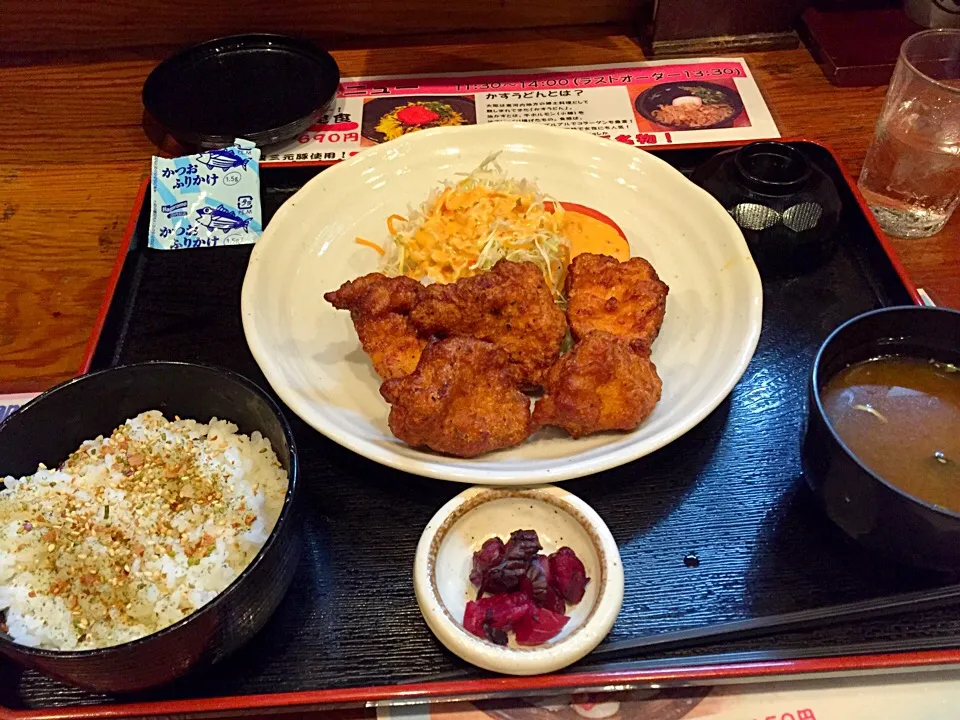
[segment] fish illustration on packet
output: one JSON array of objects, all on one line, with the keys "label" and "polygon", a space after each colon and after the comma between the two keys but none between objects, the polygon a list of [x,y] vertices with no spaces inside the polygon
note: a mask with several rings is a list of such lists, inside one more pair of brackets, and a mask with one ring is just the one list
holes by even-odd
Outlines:
[{"label": "fish illustration on packet", "polygon": [[252,142],[238,139],[234,145],[193,155],[170,159],[153,157],[151,180],[151,209],[148,245],[155,249],[189,249],[255,243],[262,231],[259,179],[260,150]]},{"label": "fish illustration on packet", "polygon": [[230,148],[223,148],[225,149],[213,150],[201,154],[197,156],[196,161],[210,169],[228,170],[238,167],[246,169],[251,158]]},{"label": "fish illustration on packet", "polygon": [[245,232],[249,232],[249,226],[251,218],[247,218],[241,217],[227,209],[223,204],[214,209],[208,206],[203,207],[195,212],[198,216],[197,223],[213,231],[219,230],[225,233],[235,229],[241,229]]}]

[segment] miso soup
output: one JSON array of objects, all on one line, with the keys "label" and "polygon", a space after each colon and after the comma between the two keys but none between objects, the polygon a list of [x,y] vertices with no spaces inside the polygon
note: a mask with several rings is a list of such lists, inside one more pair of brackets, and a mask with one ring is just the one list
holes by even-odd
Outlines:
[{"label": "miso soup", "polygon": [[956,512],[960,512],[960,370],[957,366],[925,359],[902,357],[886,357],[859,363],[846,368],[829,380],[821,391],[821,400],[826,414],[837,433],[852,453],[876,474],[917,498]]}]

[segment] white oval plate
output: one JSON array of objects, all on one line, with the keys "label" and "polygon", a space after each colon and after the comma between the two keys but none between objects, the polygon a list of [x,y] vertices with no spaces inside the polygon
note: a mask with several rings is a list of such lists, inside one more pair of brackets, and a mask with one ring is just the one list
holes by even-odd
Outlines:
[{"label": "white oval plate", "polygon": [[[243,284],[241,308],[244,330],[251,352],[276,393],[303,420],[337,443],[384,465],[427,477],[480,484],[525,485],[577,478],[618,466],[655,451],[690,430],[720,404],[743,374],[756,348],[761,325],[762,289],[759,274],[740,230],[718,202],[663,161],[646,152],[581,132],[534,125],[494,124],[420,131],[369,149],[317,175],[281,207],[254,248]],[[632,254],[647,258],[670,288],[665,320],[651,354],[663,382],[663,397],[654,412],[633,432],[602,433],[575,441],[556,429],[544,429],[519,446],[472,459],[453,458],[407,446],[392,435],[387,424],[389,407],[379,394],[379,380],[359,343],[348,312],[335,310],[322,296],[344,282],[378,269],[379,255],[355,242],[356,236],[383,243],[388,215],[419,205],[441,182],[472,171],[489,153],[503,150],[498,160],[510,176],[532,178],[553,199],[586,205],[612,218],[626,232]]]}]

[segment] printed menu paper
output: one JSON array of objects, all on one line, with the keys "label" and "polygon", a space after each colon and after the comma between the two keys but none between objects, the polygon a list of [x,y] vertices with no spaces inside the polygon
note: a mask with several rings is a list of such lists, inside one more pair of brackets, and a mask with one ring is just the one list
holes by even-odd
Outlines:
[{"label": "printed menu paper", "polygon": [[960,702],[960,675],[957,671],[929,672],[907,674],[809,681],[796,681],[662,689],[656,684],[645,690],[600,694],[589,694],[466,702],[448,702],[415,706],[377,708],[378,720],[696,720],[949,720],[955,720]]},{"label": "printed menu paper", "polygon": [[18,393],[16,394],[0,394],[0,423],[16,411],[23,405],[39,393]]},{"label": "printed menu paper", "polygon": [[376,145],[421,129],[499,122],[526,122],[580,130],[628,145],[642,147],[780,137],[777,127],[743,58],[711,58],[487,73],[344,78],[332,107],[317,123],[292,142],[265,149],[262,163],[335,162],[356,154],[362,148]]}]

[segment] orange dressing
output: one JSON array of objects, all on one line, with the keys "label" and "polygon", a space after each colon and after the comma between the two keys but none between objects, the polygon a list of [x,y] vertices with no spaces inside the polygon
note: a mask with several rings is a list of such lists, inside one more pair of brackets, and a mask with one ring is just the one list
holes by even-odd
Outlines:
[{"label": "orange dressing", "polygon": [[571,242],[571,260],[579,254],[591,253],[611,256],[622,262],[630,259],[630,251],[628,243],[622,232],[612,220],[587,208],[582,208],[591,214],[573,208],[568,204],[564,203],[565,214],[562,226],[562,232]]}]

